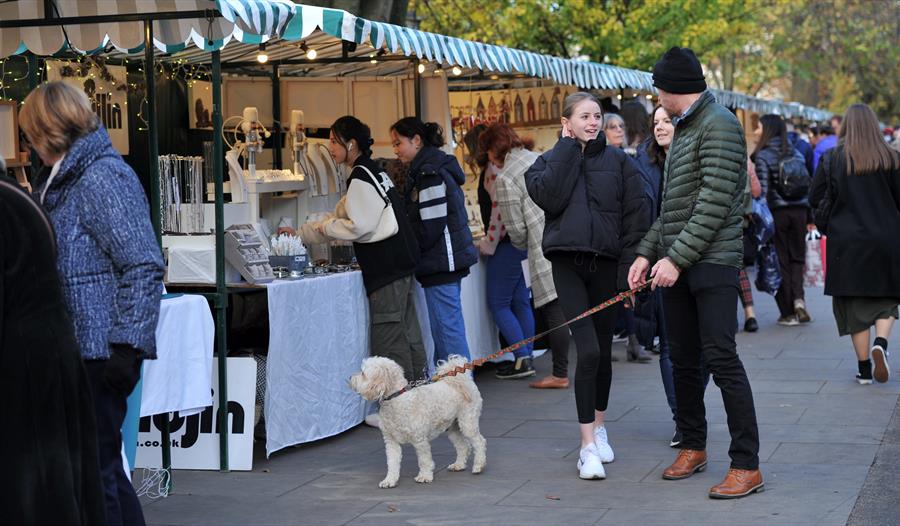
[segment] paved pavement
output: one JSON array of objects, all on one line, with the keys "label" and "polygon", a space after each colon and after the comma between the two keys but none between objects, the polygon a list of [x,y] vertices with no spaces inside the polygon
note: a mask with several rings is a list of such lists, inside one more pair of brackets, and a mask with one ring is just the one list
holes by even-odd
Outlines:
[{"label": "paved pavement", "polygon": [[[858,386],[853,379],[857,368],[848,338],[838,339],[828,299],[817,288],[806,292],[814,323],[792,329],[775,326],[777,311],[771,297],[757,294],[760,333],[738,335],[739,348],[754,390],[761,437],[761,465],[766,481],[766,492],[735,501],[714,501],[705,496],[708,488],[721,480],[728,467],[728,434],[719,390],[711,382],[706,398],[709,422],[710,469],[683,481],[663,481],[659,475],[676,454],[667,446],[673,427],[656,364],[625,363],[623,344],[616,344],[613,383],[607,428],[616,456],[604,481],[582,481],[577,478],[578,435],[572,391],[538,391],[527,388],[526,381],[498,381],[489,368],[475,378],[485,400],[481,431],[488,439],[488,464],[484,474],[437,472],[433,484],[421,485],[411,480],[417,471],[413,449],[406,445],[399,486],[386,491],[377,487],[386,470],[380,431],[362,425],[337,437],[279,452],[267,460],[259,446],[253,472],[174,472],[175,492],[165,499],[143,499],[148,525],[256,525],[537,524],[744,525],[843,525],[854,512],[853,524],[896,524],[900,515],[896,481],[900,452],[900,413],[888,433],[900,392],[900,378],[884,385]],[[452,446],[444,436],[432,443],[437,466],[452,462]],[[549,356],[536,360],[539,374],[549,373]],[[900,350],[900,338],[893,336],[890,347]]]}]

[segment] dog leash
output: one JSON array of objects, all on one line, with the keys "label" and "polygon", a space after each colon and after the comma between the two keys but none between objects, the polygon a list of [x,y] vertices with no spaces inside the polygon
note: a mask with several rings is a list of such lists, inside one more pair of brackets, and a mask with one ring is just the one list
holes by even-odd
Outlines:
[{"label": "dog leash", "polygon": [[622,292],[608,300],[555,327],[520,341],[502,349],[486,357],[476,359],[461,366],[456,367],[445,373],[435,375],[430,379],[409,384],[400,390],[385,397],[380,401],[385,402],[393,399],[415,388],[434,383],[449,376],[455,376],[478,367],[507,353],[512,352],[541,338],[553,332],[599,312],[628,298],[633,298],[639,292],[651,285],[649,281],[630,290]]}]

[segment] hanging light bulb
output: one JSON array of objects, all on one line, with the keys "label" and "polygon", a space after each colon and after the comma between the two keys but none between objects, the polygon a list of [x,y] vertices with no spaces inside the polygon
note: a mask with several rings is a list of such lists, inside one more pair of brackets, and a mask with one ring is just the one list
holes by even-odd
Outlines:
[{"label": "hanging light bulb", "polygon": [[304,40],[299,46],[301,51],[305,53],[306,58],[309,60],[315,60],[317,57],[317,51],[313,48],[308,47]]},{"label": "hanging light bulb", "polygon": [[259,50],[256,58],[259,63],[263,64],[267,62],[269,58],[266,49],[266,44],[262,42],[259,46]]},{"label": "hanging light bulb", "polygon": [[422,63],[420,63],[417,69],[419,74],[420,74],[424,73],[426,68],[424,64]]},{"label": "hanging light bulb", "polygon": [[434,74],[437,76],[442,75],[443,73],[443,69],[439,66],[434,70]]},{"label": "hanging light bulb", "polygon": [[455,66],[452,68],[452,72],[454,76],[458,76],[462,74],[462,69],[457,66]]},{"label": "hanging light bulb", "polygon": [[653,97],[652,94],[647,94],[646,97],[647,100],[652,100]]}]

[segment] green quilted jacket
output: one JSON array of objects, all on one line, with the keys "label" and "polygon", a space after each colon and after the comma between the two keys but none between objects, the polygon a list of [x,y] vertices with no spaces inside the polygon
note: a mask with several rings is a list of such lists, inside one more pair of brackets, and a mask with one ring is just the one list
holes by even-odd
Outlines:
[{"label": "green quilted jacket", "polygon": [[747,179],[747,155],[744,133],[736,117],[724,107],[718,104],[711,92],[707,91],[676,124],[674,138],[666,161],[665,178],[660,215],[635,252],[653,262],[667,256],[682,270],[701,262],[725,265],[740,268],[742,264],[742,219],[744,211],[743,196]]}]

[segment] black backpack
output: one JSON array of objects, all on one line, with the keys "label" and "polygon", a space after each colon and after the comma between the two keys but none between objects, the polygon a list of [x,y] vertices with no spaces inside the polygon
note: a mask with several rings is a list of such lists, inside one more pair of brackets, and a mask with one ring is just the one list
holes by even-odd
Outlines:
[{"label": "black backpack", "polygon": [[801,199],[808,196],[811,180],[810,175],[806,167],[804,160],[793,155],[779,161],[779,171],[776,183],[776,187],[779,193],[784,199],[789,201]]}]

